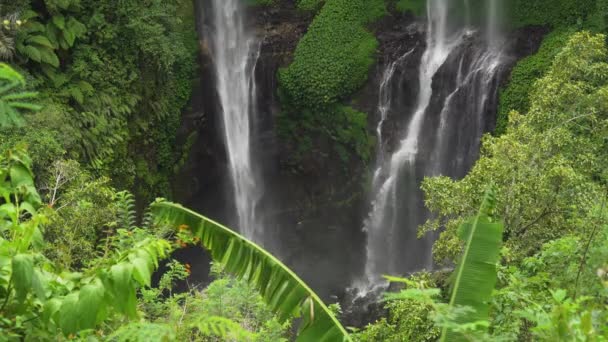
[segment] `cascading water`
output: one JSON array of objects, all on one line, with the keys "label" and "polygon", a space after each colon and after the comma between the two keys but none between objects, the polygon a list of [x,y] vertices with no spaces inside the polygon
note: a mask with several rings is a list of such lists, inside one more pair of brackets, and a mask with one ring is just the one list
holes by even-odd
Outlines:
[{"label": "cascading water", "polygon": [[[417,227],[427,219],[419,186],[423,176],[442,174],[460,178],[472,164],[478,153],[480,139],[486,128],[484,117],[496,92],[496,72],[500,64],[501,51],[492,47],[498,38],[497,19],[498,0],[492,0],[488,5],[488,21],[487,36],[490,43],[472,52],[466,48],[475,33],[467,28],[470,24],[469,1],[463,0],[462,6],[468,11],[459,23],[449,17],[454,2],[449,0],[428,0],[427,5],[427,47],[420,64],[419,79],[420,88],[416,106],[409,120],[406,132],[396,152],[386,157],[381,148],[377,159],[378,167],[373,182],[375,197],[370,215],[363,225],[368,237],[365,279],[356,286],[362,295],[384,284],[381,274],[400,274],[433,267],[431,252],[433,236],[417,239]],[[391,63],[385,73],[381,86],[378,110],[381,116],[381,123],[378,129],[378,141],[383,141],[382,125],[386,119],[386,114],[391,108],[391,96],[396,96],[385,89],[394,73],[395,63]],[[446,70],[450,70],[453,75],[446,75]]]},{"label": "cascading water", "polygon": [[[388,117],[389,112],[392,106],[392,100],[394,95],[392,83],[397,67],[409,56],[414,52],[413,48],[395,61],[390,64],[388,68],[384,72],[380,84],[378,108],[378,111],[380,115],[380,120],[377,126],[376,132],[378,140],[377,143],[378,147],[377,162],[380,165],[383,163],[385,156],[383,149],[384,141],[383,126]],[[376,186],[376,182],[380,180],[382,169],[383,168],[379,167],[375,173],[373,181],[374,186]]]},{"label": "cascading water", "polygon": [[252,122],[255,113],[255,88],[254,71],[259,55],[260,45],[254,37],[246,32],[243,17],[244,11],[240,5],[241,0],[211,0],[213,24],[207,38],[212,44],[212,51],[217,77],[217,89],[222,109],[222,120],[227,154],[229,159],[230,172],[238,218],[238,228],[247,238],[259,239],[258,225],[256,215],[256,206],[261,197],[262,190],[252,162],[251,148]]},{"label": "cascading water", "polygon": [[499,0],[488,0],[488,13],[487,32],[488,45],[492,47],[496,47],[501,40],[500,37],[500,23],[499,8],[500,4]]},{"label": "cascading water", "polygon": [[415,164],[418,147],[418,139],[423,118],[432,96],[432,79],[449,54],[455,44],[449,40],[447,29],[448,9],[446,2],[439,0],[429,0],[427,4],[428,21],[427,48],[422,58],[419,78],[420,90],[416,108],[409,124],[405,138],[401,141],[399,150],[386,162],[381,165],[377,174],[384,178],[383,182],[376,181],[377,187],[377,194],[372,210],[364,228],[368,235],[366,274],[369,285],[373,285],[380,281],[380,275],[388,273],[399,273],[397,262],[389,256],[396,255],[398,231],[402,222],[398,222],[398,212],[403,206],[397,201],[402,200],[398,195],[399,177],[406,172],[414,182],[408,182],[408,186],[415,183]]}]

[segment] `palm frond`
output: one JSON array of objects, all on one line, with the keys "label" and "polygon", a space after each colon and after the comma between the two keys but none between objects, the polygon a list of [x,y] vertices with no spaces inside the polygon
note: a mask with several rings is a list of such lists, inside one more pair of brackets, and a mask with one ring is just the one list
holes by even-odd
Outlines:
[{"label": "palm frond", "polygon": [[[458,316],[458,323],[473,323],[483,321],[487,321],[489,313],[489,302],[496,283],[497,274],[496,267],[499,257],[502,242],[503,224],[493,221],[492,214],[495,207],[495,190],[491,187],[487,192],[477,216],[462,225],[459,230],[459,236],[465,243],[463,253],[455,272],[452,287],[452,293],[449,305],[452,310],[458,307],[468,307],[474,310],[469,310]],[[441,341],[465,341],[465,337],[445,327],[442,332]]]},{"label": "palm frond", "polygon": [[200,239],[203,246],[210,251],[212,259],[223,264],[227,272],[252,284],[261,294],[265,301],[278,316],[281,321],[294,317],[302,316],[297,341],[309,342],[351,341],[349,335],[327,307],[315,293],[292,271],[280,261],[264,249],[224,226],[177,204],[166,202],[159,202],[152,205],[152,210],[155,214],[158,222],[171,224],[176,227],[186,228],[190,229],[194,236]]}]

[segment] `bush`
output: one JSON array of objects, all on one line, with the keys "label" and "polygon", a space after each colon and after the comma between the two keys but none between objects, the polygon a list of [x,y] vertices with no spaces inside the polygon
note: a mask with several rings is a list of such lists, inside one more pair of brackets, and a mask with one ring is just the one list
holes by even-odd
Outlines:
[{"label": "bush", "polygon": [[547,24],[554,28],[572,25],[584,22],[592,16],[597,9],[598,3],[603,0],[526,0],[511,0],[506,2],[511,24],[515,27],[522,27],[528,25],[542,25]]},{"label": "bush", "polygon": [[[325,4],[298,45],[292,65],[279,71],[280,92],[283,105],[283,113],[279,125],[279,134],[288,144],[292,143],[296,150],[295,159],[299,159],[322,141],[331,141],[335,152],[342,161],[348,161],[351,154],[355,154],[364,161],[369,158],[371,141],[367,131],[367,120],[366,115],[339,104],[364,84],[367,79],[369,69],[374,62],[374,56],[378,44],[373,34],[366,30],[365,25],[385,14],[386,10],[384,2],[380,0],[365,1],[329,0]],[[301,1],[299,7],[311,9],[320,2]]]},{"label": "bush", "polygon": [[307,34],[302,38],[295,52],[294,61],[289,67],[280,71],[279,76],[281,85],[290,103],[300,107],[316,109],[324,109],[338,101],[343,100],[364,84],[369,68],[374,62],[374,56],[377,46],[377,42],[374,36],[366,30],[364,25],[384,13],[384,4],[376,0],[368,2],[361,0],[352,1],[344,0],[334,0],[327,2],[319,14],[312,23]]},{"label": "bush", "polygon": [[556,55],[567,42],[575,30],[567,28],[553,31],[545,38],[540,48],[536,54],[523,59],[516,65],[512,72],[509,84],[499,92],[499,109],[498,107],[496,134],[500,135],[505,132],[508,124],[508,116],[510,111],[515,110],[521,113],[526,113],[530,106],[529,94],[531,93],[534,83],[538,79],[544,76],[549,69]]}]

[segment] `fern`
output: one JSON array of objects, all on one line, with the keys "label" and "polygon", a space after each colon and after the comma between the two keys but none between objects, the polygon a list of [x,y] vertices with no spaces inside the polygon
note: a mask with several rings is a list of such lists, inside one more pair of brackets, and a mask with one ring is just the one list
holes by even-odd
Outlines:
[{"label": "fern", "polygon": [[55,68],[59,68],[60,62],[55,52],[55,46],[48,37],[45,26],[36,20],[37,14],[30,11],[29,10],[25,16],[27,21],[18,32],[16,39],[16,49],[19,54],[29,60],[49,65]]},{"label": "fern", "polygon": [[58,14],[53,16],[50,22],[46,26],[46,32],[50,40],[54,43],[55,47],[65,50],[67,50],[74,46],[75,40],[87,32],[86,26],[73,17],[65,18],[62,14]]},{"label": "fern", "polygon": [[237,323],[229,319],[221,317],[203,317],[194,327],[198,329],[203,335],[211,337],[218,337],[225,341],[227,340],[242,341],[252,341],[255,339],[255,335],[242,327]]},{"label": "fern", "polygon": [[136,216],[137,218],[135,207],[135,198],[130,192],[126,191],[121,192],[117,193],[115,199],[118,209],[119,226],[125,229],[131,230],[136,229],[137,221]]},{"label": "fern", "polygon": [[23,119],[20,111],[39,111],[41,107],[30,102],[29,101],[38,97],[36,92],[21,91],[25,86],[25,81],[23,77],[9,66],[0,62],[0,127],[4,127],[19,126],[23,124]]}]

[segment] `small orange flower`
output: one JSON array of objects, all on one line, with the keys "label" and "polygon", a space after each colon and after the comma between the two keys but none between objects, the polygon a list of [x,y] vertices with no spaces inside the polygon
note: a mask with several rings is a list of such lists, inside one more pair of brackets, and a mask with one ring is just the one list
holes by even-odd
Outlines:
[{"label": "small orange flower", "polygon": [[189,226],[184,224],[181,225],[177,228],[181,231],[190,229],[189,228]]},{"label": "small orange flower", "polygon": [[185,264],[186,270],[186,271],[190,276],[191,272],[191,265],[187,263]]}]

